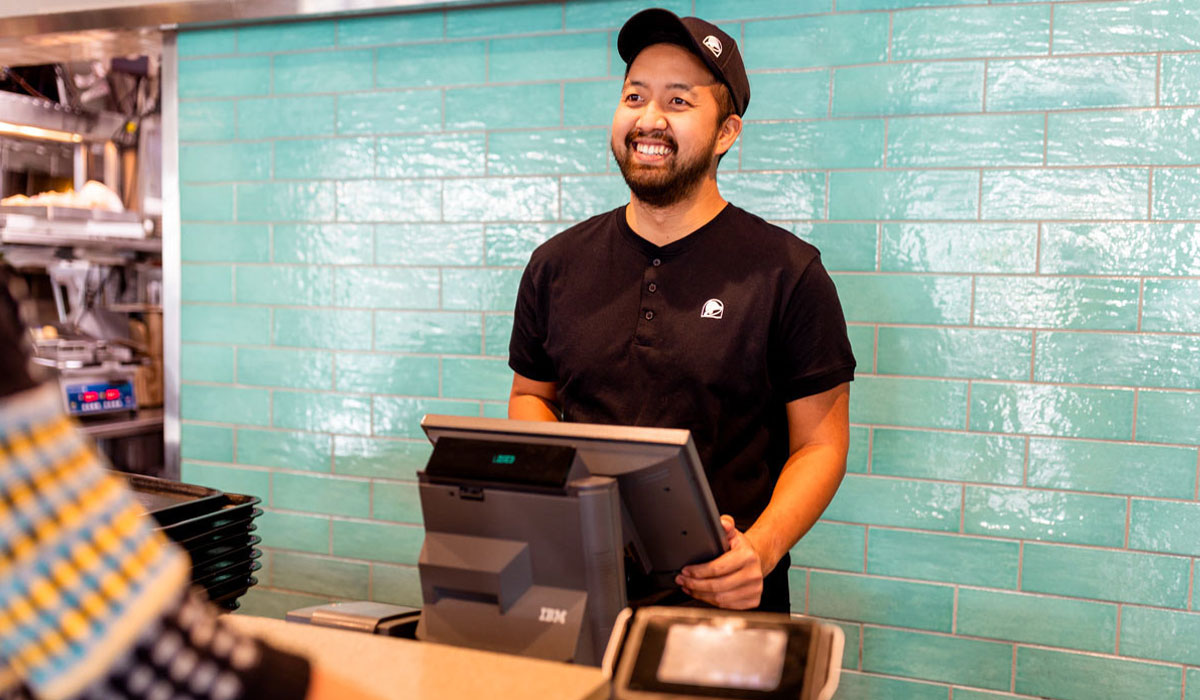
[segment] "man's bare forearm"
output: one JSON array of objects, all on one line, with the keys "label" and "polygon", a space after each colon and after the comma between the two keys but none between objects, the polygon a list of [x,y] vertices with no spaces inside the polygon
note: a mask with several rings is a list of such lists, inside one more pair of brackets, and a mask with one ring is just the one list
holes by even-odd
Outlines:
[{"label": "man's bare forearm", "polygon": [[765,574],[772,570],[782,558],[818,520],[836,493],[845,473],[846,450],[844,446],[833,444],[817,444],[804,447],[792,454],[783,469],[767,507],[746,534],[754,544],[763,562]]}]

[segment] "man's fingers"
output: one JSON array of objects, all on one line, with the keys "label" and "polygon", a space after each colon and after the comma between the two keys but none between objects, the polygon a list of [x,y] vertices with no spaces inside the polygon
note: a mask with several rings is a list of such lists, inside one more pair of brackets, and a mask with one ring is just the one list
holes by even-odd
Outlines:
[{"label": "man's fingers", "polygon": [[757,558],[750,552],[741,548],[734,548],[714,560],[701,564],[688,566],[683,569],[683,577],[689,579],[710,579],[725,576],[756,562],[751,560]]}]

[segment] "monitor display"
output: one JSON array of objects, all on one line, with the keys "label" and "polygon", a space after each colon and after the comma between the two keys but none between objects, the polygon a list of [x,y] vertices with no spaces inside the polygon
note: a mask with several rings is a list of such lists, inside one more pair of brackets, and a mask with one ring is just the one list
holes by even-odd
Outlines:
[{"label": "monitor display", "polygon": [[[649,577],[651,587],[670,588],[681,567],[714,559],[726,550],[725,534],[692,438],[687,430],[574,423],[526,421],[458,416],[426,415],[420,425],[433,443],[444,437],[496,443],[514,443],[527,446],[545,445],[572,448],[586,475],[616,478],[622,506],[622,528],[626,551],[626,575],[633,579],[640,574]],[[517,467],[508,454],[488,453],[489,467],[499,474],[507,467]],[[526,465],[529,474],[541,473],[539,465]]]}]

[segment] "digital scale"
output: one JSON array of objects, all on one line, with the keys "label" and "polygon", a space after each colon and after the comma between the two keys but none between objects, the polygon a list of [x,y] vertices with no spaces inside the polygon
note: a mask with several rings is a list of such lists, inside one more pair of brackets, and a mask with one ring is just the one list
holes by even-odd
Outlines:
[{"label": "digital scale", "polygon": [[33,362],[49,369],[56,376],[65,409],[70,416],[81,417],[136,411],[138,407],[134,389],[136,366],[124,364],[119,360],[130,356],[125,348],[111,347],[101,341],[55,339],[38,341],[35,347],[36,355]]}]

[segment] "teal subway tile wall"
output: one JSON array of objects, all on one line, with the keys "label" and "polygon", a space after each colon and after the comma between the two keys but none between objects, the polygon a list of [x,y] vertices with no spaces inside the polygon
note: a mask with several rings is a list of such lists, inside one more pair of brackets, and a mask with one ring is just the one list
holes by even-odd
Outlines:
[{"label": "teal subway tile wall", "polygon": [[[1200,578],[1200,358],[1200,10],[1192,0],[664,0],[658,4],[715,20],[741,41],[754,91],[741,141],[720,167],[724,195],[818,246],[841,294],[860,370],[852,389],[850,474],[823,519],[793,551],[792,607],[840,623],[849,637],[840,700],[1049,698],[1200,699]],[[180,32],[180,183],[182,226],[182,478],[262,497],[266,569],[243,609],[270,616],[325,600],[358,599],[420,604],[416,559],[424,534],[414,479],[431,451],[416,425],[424,412],[502,416],[510,378],[505,362],[516,285],[531,250],[555,232],[627,200],[627,191],[608,152],[608,129],[624,69],[614,47],[620,23],[640,4],[623,0],[568,0],[482,8],[465,6]]]}]

